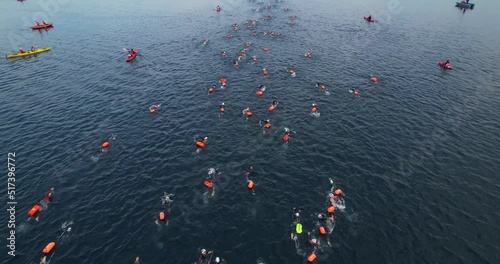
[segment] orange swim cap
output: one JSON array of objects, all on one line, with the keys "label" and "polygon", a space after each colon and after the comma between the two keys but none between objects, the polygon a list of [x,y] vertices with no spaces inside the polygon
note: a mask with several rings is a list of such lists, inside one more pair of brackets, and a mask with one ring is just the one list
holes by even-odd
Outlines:
[{"label": "orange swim cap", "polygon": [[160,212],[159,215],[159,219],[160,221],[164,221],[165,220],[165,216],[164,212]]},{"label": "orange swim cap", "polygon": [[269,106],[268,111],[270,112],[274,111],[275,107],[273,106]]},{"label": "orange swim cap", "polygon": [[109,142],[106,142],[102,143],[102,148],[106,148],[109,147]]},{"label": "orange swim cap", "polygon": [[267,52],[268,50],[268,48],[264,48],[264,51]]},{"label": "orange swim cap", "polygon": [[225,109],[224,108],[220,108],[220,112],[223,113],[225,112]]},{"label": "orange swim cap", "polygon": [[247,117],[251,117],[252,116],[252,112],[248,111],[246,113]]},{"label": "orange swim cap", "polygon": [[335,209],[335,207],[333,206],[331,206],[327,208],[327,212],[330,213],[334,213]]},{"label": "orange swim cap", "polygon": [[324,85],[321,85],[321,90],[325,90],[326,89]]},{"label": "orange swim cap", "polygon": [[210,93],[212,93],[213,92],[213,88],[211,88],[207,91]]},{"label": "orange swim cap", "polygon": [[263,94],[263,92],[259,90],[257,91],[256,92],[257,97],[258,96],[262,96]]},{"label": "orange swim cap", "polygon": [[290,74],[294,74],[295,72],[292,70],[289,71]]},{"label": "orange swim cap", "polygon": [[264,126],[264,128],[270,128],[271,126],[271,124],[270,123],[266,123]]},{"label": "orange swim cap", "polygon": [[336,189],[334,192],[334,194],[338,196],[342,194],[342,190],[340,189]]},{"label": "orange swim cap", "polygon": [[262,73],[266,76],[268,73],[269,72],[265,71]]},{"label": "orange swim cap", "polygon": [[372,77],[371,80],[373,83],[377,83],[378,81],[376,77]]}]

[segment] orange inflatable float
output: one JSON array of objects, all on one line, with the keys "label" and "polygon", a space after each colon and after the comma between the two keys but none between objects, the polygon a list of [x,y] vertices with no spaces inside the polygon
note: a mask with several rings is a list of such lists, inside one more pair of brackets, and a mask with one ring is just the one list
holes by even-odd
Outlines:
[{"label": "orange inflatable float", "polygon": [[326,231],[324,227],[322,226],[320,226],[319,229],[319,233],[322,235],[326,235]]},{"label": "orange inflatable float", "polygon": [[106,142],[102,143],[102,148],[108,148],[109,146],[109,142]]},{"label": "orange inflatable float", "polygon": [[207,181],[205,181],[204,184],[207,188],[212,188],[213,186],[213,184],[211,182]]},{"label": "orange inflatable float", "polygon": [[159,215],[159,219],[160,221],[164,221],[165,219],[165,213],[164,212],[160,212]]},{"label": "orange inflatable float", "polygon": [[313,254],[309,255],[308,260],[309,264],[310,263],[314,262],[317,257],[315,253],[311,253]]},{"label": "orange inflatable float", "polygon": [[204,148],[205,146],[205,144],[203,142],[199,141],[197,141],[196,144],[198,148]]},{"label": "orange inflatable float", "polygon": [[54,248],[56,244],[54,243],[56,242],[50,242],[43,250],[42,252],[45,254],[49,254]]},{"label": "orange inflatable float", "polygon": [[247,187],[249,188],[247,189],[253,189],[254,187],[254,182],[250,180],[248,183]]},{"label": "orange inflatable float", "polygon": [[331,206],[327,208],[327,212],[331,214],[332,213],[334,213],[335,209],[335,207],[333,206]]},{"label": "orange inflatable float", "polygon": [[28,212],[28,216],[31,217],[32,217],[38,213],[41,207],[39,206],[41,205],[36,204],[38,205],[34,205]]}]

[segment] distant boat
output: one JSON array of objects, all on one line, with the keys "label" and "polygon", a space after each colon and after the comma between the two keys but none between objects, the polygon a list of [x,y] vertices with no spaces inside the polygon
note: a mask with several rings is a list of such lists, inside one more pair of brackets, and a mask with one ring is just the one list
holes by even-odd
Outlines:
[{"label": "distant boat", "polygon": [[475,5],[474,3],[468,3],[456,2],[456,7],[468,8],[473,9]]}]

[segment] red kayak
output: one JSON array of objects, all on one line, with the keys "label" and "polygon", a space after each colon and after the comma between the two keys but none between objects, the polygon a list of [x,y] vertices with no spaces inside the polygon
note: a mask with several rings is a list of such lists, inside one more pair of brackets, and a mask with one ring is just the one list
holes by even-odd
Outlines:
[{"label": "red kayak", "polygon": [[137,56],[138,52],[136,51],[132,51],[132,54],[129,53],[129,54],[126,59],[126,62],[129,62],[133,60]]},{"label": "red kayak", "polygon": [[370,19],[367,18],[369,17],[364,17],[364,19],[368,22],[376,22],[374,20]]},{"label": "red kayak", "polygon": [[439,66],[443,68],[444,69],[450,69],[450,71],[453,67],[452,66],[448,64],[449,65],[445,65],[444,62],[440,61],[439,64]]},{"label": "red kayak", "polygon": [[44,29],[53,27],[53,23],[49,23],[51,24],[36,25],[31,27],[33,29]]}]

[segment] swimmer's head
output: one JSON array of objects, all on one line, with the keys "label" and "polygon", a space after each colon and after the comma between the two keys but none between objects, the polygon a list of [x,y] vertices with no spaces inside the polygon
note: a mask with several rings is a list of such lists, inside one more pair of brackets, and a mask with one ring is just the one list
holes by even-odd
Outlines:
[{"label": "swimmer's head", "polygon": [[208,137],[204,137],[204,140],[208,140]]},{"label": "swimmer's head", "polygon": [[295,217],[299,217],[300,216],[298,212],[296,214],[295,212]]},{"label": "swimmer's head", "polygon": [[333,195],[335,194],[331,193],[330,192],[329,197],[333,197]]},{"label": "swimmer's head", "polygon": [[72,228],[71,230],[71,227],[68,227],[67,232],[71,232]]},{"label": "swimmer's head", "polygon": [[205,255],[207,253],[206,250],[207,249],[202,249],[201,252],[201,254]]},{"label": "swimmer's head", "polygon": [[218,257],[216,257],[215,261],[216,263],[220,263],[220,258]]},{"label": "swimmer's head", "polygon": [[317,217],[320,219],[322,218],[322,215],[320,214],[319,213]]},{"label": "swimmer's head", "polygon": [[318,242],[317,241],[314,237],[311,241],[314,243]]}]

